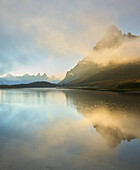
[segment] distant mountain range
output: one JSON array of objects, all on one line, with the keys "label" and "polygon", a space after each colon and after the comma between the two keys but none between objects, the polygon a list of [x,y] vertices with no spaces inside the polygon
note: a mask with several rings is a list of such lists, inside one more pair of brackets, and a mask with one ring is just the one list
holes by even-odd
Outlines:
[{"label": "distant mountain range", "polygon": [[34,82],[42,81],[46,81],[51,83],[55,83],[57,84],[60,80],[56,77],[54,76],[48,77],[46,73],[45,72],[42,76],[39,72],[37,75],[32,75],[26,74],[22,76],[14,76],[10,74],[5,75],[7,76],[1,77],[0,78],[0,85],[7,85],[22,84],[26,84]]},{"label": "distant mountain range", "polygon": [[108,87],[116,87],[121,84],[128,83],[133,83],[140,82],[140,37],[138,36],[133,35],[130,33],[126,34],[122,34],[122,32],[114,25],[109,28],[104,36],[96,45],[93,49],[92,53],[77,64],[74,68],[67,72],[66,77],[59,83],[60,85],[75,86],[89,86],[101,88]]}]

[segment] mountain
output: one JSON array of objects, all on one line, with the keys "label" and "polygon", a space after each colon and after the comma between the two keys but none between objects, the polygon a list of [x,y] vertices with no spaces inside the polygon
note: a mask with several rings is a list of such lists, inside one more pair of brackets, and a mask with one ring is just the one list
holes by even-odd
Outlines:
[{"label": "mountain", "polygon": [[26,84],[37,81],[47,81],[48,77],[45,72],[41,77],[40,73],[39,72],[36,76],[34,75],[25,74],[22,76],[14,76],[10,74],[9,74],[4,77],[0,77],[0,83],[1,85],[5,84],[9,85],[16,84]]},{"label": "mountain", "polygon": [[0,85],[0,88],[42,88],[49,87],[49,88],[53,87],[57,87],[59,85],[54,84],[44,81],[37,81],[39,82],[35,82],[27,84],[21,84],[7,85]]},{"label": "mountain", "polygon": [[140,47],[139,49],[140,41],[140,37],[138,36],[132,35],[131,33],[125,34],[122,33],[116,26],[112,25],[107,31],[103,37],[100,41],[96,43],[96,45],[90,55],[89,55],[79,62],[78,63],[74,68],[67,72],[66,77],[58,84],[62,85],[81,86],[85,86],[102,87],[100,88],[109,87],[116,87],[121,84],[125,83],[138,82],[140,81]]},{"label": "mountain", "polygon": [[45,72],[42,76],[39,72],[37,75],[33,75],[25,74],[22,76],[14,76],[10,74],[5,75],[7,76],[1,77],[0,78],[0,85],[6,85],[21,84],[26,84],[38,81],[45,81],[53,83],[57,83],[61,80],[60,79],[54,76],[48,77],[46,73]]}]

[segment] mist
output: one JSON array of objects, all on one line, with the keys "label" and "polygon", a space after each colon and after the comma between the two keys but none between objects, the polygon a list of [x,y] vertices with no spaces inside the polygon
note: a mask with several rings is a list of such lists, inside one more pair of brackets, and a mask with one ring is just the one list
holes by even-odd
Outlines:
[{"label": "mist", "polygon": [[[112,47],[106,48],[101,48],[97,50],[96,49],[96,45],[95,47],[91,53],[85,58],[85,60],[90,61],[92,61],[94,63],[105,66],[105,65],[112,64],[123,64],[127,63],[140,61],[140,37],[135,37],[131,38],[126,38],[122,40],[120,40],[119,44],[116,45]],[[108,44],[104,44],[105,47]],[[111,42],[112,44],[114,43],[112,42]]]}]

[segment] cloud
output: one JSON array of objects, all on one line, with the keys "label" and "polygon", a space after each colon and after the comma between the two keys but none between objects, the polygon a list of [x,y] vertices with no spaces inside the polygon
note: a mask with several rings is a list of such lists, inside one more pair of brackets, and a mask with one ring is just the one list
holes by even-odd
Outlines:
[{"label": "cloud", "polygon": [[91,53],[86,59],[91,61],[97,64],[108,65],[106,64],[113,63],[117,64],[122,63],[126,63],[140,61],[140,38],[133,38],[135,39],[126,40],[119,45],[120,46],[110,48],[106,48],[96,51],[91,52]]},{"label": "cloud", "polygon": [[[129,3],[125,0],[117,2],[112,0],[105,1],[87,0],[88,1],[80,0],[71,0],[73,1],[65,0],[59,0],[61,1],[53,0],[54,1],[44,0],[39,1],[37,0],[0,0],[0,26],[1,24],[0,33],[0,58],[1,62],[0,71],[2,73],[16,69],[22,65],[26,69],[27,66],[34,65],[42,63],[44,68],[50,67],[46,63],[45,67],[44,63],[48,58],[50,60],[52,56],[62,61],[67,62],[72,65],[76,59],[78,60],[83,57],[89,53],[93,46],[102,36],[108,27],[112,22],[116,23],[119,16],[123,13],[119,11],[119,7],[121,7],[122,2],[126,7],[126,16],[127,10],[132,11]],[[136,1],[135,5],[140,3]],[[67,69],[64,66],[63,70]],[[54,63],[55,66],[57,63]]]}]

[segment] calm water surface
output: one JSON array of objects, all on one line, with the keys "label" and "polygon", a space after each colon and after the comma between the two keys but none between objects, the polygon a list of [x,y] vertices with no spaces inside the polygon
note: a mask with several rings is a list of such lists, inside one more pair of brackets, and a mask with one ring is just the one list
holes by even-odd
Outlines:
[{"label": "calm water surface", "polygon": [[140,170],[140,95],[131,95],[108,92],[99,92],[76,90],[48,89],[15,89],[11,90],[0,90],[0,170],[80,170],[136,170]]}]

